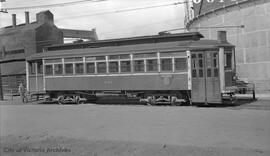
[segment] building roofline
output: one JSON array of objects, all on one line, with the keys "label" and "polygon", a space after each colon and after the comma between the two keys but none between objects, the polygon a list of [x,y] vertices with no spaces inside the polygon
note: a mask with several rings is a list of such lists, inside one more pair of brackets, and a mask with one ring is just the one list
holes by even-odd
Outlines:
[{"label": "building roofline", "polygon": [[224,11],[228,12],[228,9],[232,9],[236,7],[241,7],[239,8],[243,7],[243,5],[250,3],[262,4],[265,3],[270,2],[270,1],[262,0],[247,0],[243,1],[237,2],[239,1],[235,2],[237,3],[231,4],[224,6],[219,7],[212,10],[199,15],[195,17],[186,23],[186,28],[189,29],[192,24],[196,21],[204,17],[208,17],[209,15],[213,15],[213,14],[215,15]]}]

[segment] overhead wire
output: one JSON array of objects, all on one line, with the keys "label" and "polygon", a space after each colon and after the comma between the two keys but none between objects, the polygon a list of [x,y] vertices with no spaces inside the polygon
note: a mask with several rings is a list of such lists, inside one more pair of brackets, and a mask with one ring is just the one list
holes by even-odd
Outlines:
[{"label": "overhead wire", "polygon": [[141,10],[149,9],[158,8],[162,7],[169,6],[177,5],[186,3],[188,2],[176,2],[174,3],[164,4],[160,5],[156,5],[143,7],[139,7],[127,9],[124,9],[112,11],[101,12],[90,14],[80,15],[74,16],[70,16],[59,18],[55,21],[57,21],[69,18],[79,18],[86,17],[95,16],[108,14],[117,13],[127,12]]},{"label": "overhead wire", "polygon": [[90,2],[92,3],[97,2],[108,1],[106,0],[80,0],[78,1],[74,1],[63,3],[50,4],[44,5],[28,6],[16,7],[2,8],[2,10],[17,10],[32,9],[42,8],[55,7],[59,7],[71,5],[75,5],[84,3],[88,3]]}]

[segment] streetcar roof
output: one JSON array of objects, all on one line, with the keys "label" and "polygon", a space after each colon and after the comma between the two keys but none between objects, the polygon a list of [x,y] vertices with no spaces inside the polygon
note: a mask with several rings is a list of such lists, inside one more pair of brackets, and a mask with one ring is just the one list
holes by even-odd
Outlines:
[{"label": "streetcar roof", "polygon": [[223,43],[221,43],[217,40],[206,40],[202,39],[204,40],[195,40],[175,41],[171,41],[159,43],[149,43],[141,44],[127,45],[104,47],[89,48],[79,49],[71,49],[73,48],[63,50],[45,51],[45,52],[32,55],[26,58],[28,60],[33,60],[45,58],[69,57],[84,56],[89,56],[108,55],[136,53],[142,53],[162,51],[176,51],[197,50],[217,49],[220,47],[233,47],[233,45],[227,42]]}]

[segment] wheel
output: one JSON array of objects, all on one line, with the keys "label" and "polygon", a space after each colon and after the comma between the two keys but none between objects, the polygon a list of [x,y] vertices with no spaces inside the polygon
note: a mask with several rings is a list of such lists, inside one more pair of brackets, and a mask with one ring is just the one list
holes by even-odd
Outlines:
[{"label": "wheel", "polygon": [[174,95],[172,98],[171,96],[171,105],[174,106],[176,102],[176,98],[177,99]]},{"label": "wheel", "polygon": [[58,104],[62,105],[63,104],[65,103],[64,98],[64,96],[59,96],[58,99]]},{"label": "wheel", "polygon": [[79,96],[75,96],[75,100],[76,104],[81,104],[82,101],[80,101],[80,97]]},{"label": "wheel", "polygon": [[151,105],[156,105],[156,101],[154,97],[148,97],[147,100],[148,98],[147,102],[148,101],[147,103]]}]

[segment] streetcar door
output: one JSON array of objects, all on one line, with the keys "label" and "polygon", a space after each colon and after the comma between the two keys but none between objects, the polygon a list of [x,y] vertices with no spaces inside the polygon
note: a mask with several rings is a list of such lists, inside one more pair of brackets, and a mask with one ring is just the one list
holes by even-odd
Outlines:
[{"label": "streetcar door", "polygon": [[221,98],[219,82],[219,78],[218,59],[218,52],[212,51],[206,51],[202,52],[195,52],[191,53],[192,81],[192,102],[203,103],[219,103],[221,102]]},{"label": "streetcar door", "polygon": [[220,84],[219,72],[218,53],[217,51],[209,51],[205,52],[205,67],[206,87],[207,93],[206,91],[207,101],[209,103],[221,103],[221,99]]}]

